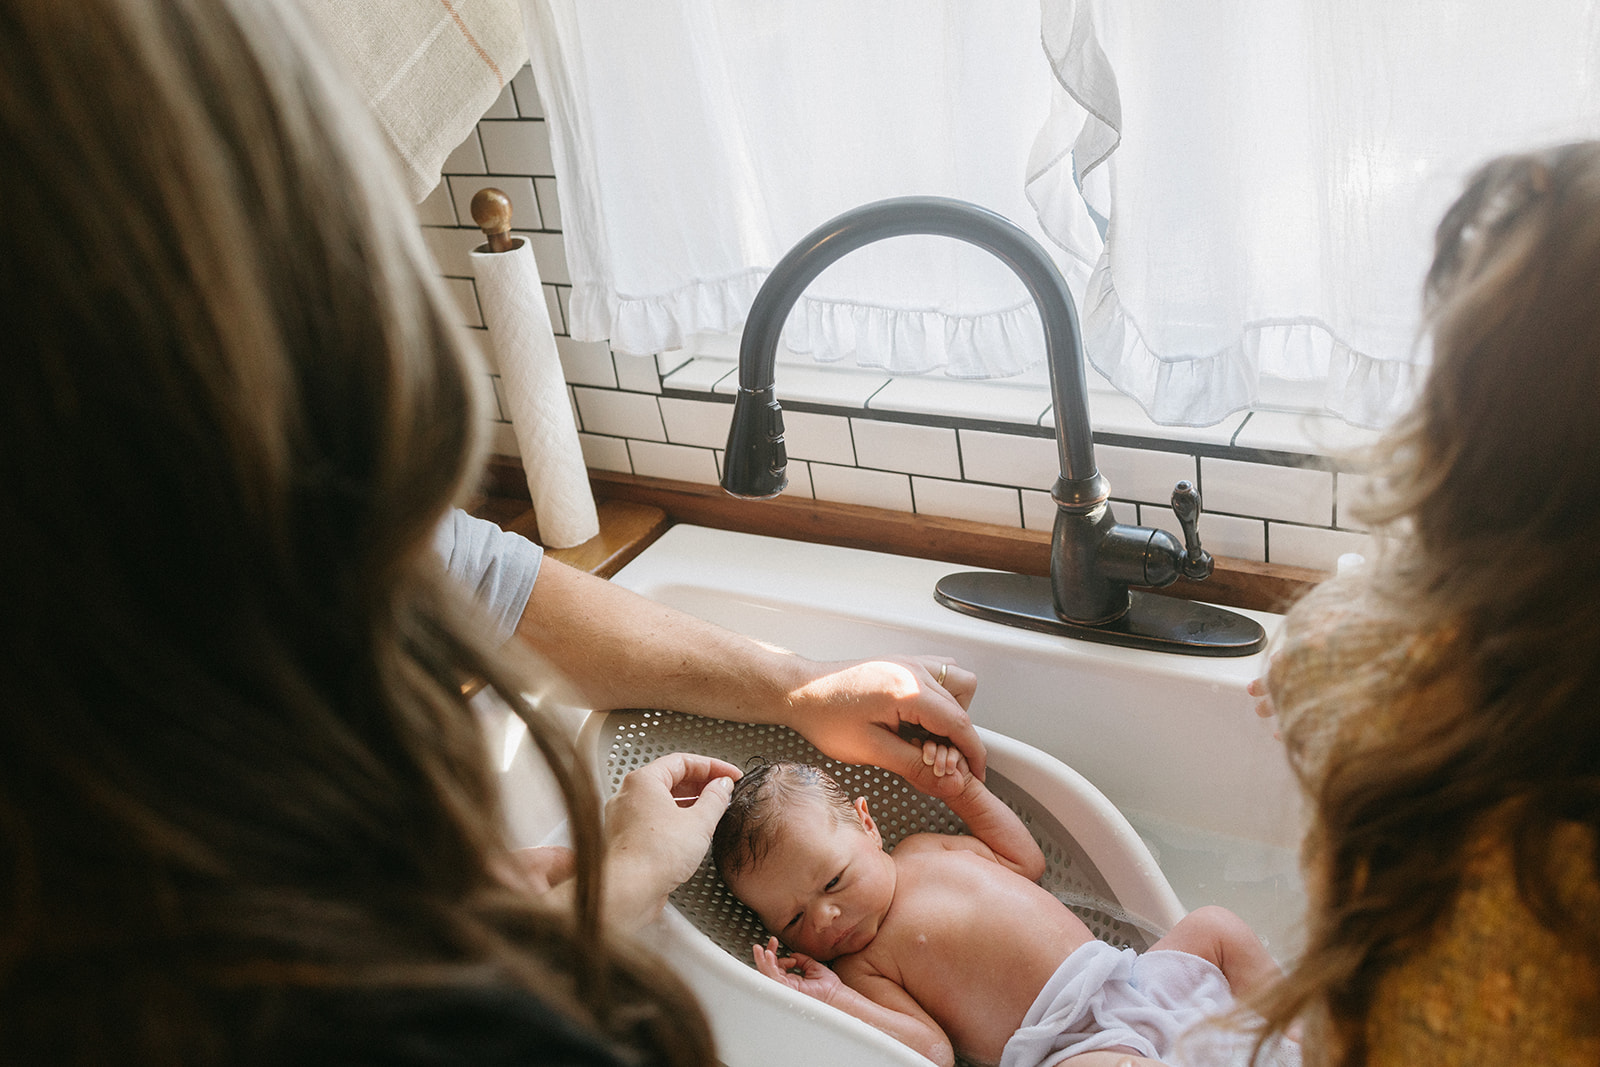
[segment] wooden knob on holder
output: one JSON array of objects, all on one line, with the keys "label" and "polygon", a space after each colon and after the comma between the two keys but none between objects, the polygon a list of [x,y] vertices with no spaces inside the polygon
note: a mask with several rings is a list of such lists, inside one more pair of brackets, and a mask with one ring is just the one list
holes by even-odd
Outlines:
[{"label": "wooden knob on holder", "polygon": [[489,252],[503,252],[511,250],[515,245],[510,233],[512,206],[509,198],[501,190],[485,187],[474,194],[470,206],[471,213],[475,222],[484,232]]}]

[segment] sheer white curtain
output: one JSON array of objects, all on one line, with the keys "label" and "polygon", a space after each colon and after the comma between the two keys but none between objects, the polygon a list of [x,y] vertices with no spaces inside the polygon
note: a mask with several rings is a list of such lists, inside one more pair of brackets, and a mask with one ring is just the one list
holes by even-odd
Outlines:
[{"label": "sheer white curtain", "polygon": [[[1262,400],[1284,397],[1362,425],[1383,425],[1406,404],[1420,373],[1419,296],[1434,224],[1472,166],[1499,152],[1600,132],[1600,0],[1187,0],[1183,4],[1097,0],[799,0],[775,5],[742,0],[523,0],[532,62],[550,122],[573,291],[571,333],[638,354],[686,346],[699,334],[736,334],[765,272],[799,237],[842,210],[883,197],[922,192],[954,196],[990,207],[1037,235],[1057,255],[1080,302],[1091,362],[1161,424],[1207,425]],[[854,252],[820,276],[791,317],[787,344],[818,359],[977,378],[1012,375],[1042,357],[1037,318],[1020,285],[989,255],[947,239],[899,238]]]},{"label": "sheer white curtain", "polygon": [[[550,123],[572,289],[570,330],[580,339],[608,339],[619,352],[650,353],[684,346],[698,334],[737,334],[754,294],[774,262],[806,233],[843,210],[888,196],[935,193],[980,203],[1026,227],[1048,246],[1023,190],[1029,148],[1049,110],[1052,74],[1039,46],[1036,0],[814,0],[776,4],[736,0],[524,0],[532,65]],[[947,239],[904,236],[861,249],[823,272],[791,316],[786,345],[822,360],[848,359],[900,373],[942,368],[955,377],[1013,375],[1043,356],[1037,315],[1018,281],[989,254]]]},{"label": "sheer white curtain", "polygon": [[1129,3],[1124,0],[1042,0],[1044,43],[1059,81],[1054,108],[1035,147],[1029,190],[1046,228],[1073,258],[1072,279],[1081,293],[1086,345],[1094,365],[1160,423],[1206,426],[1280,386],[1296,387],[1316,406],[1360,425],[1383,425],[1402,409],[1418,377],[1420,283],[1429,257],[1432,228],[1471,168],[1496,153],[1600,133],[1600,19],[1595,2],[1472,0],[1195,0],[1183,3]]}]

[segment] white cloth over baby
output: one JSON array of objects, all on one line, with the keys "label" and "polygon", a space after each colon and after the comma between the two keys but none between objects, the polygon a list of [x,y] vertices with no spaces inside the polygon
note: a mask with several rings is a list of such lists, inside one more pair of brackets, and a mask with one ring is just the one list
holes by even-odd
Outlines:
[{"label": "white cloth over baby", "polygon": [[[1257,1038],[1252,1028],[1235,1020],[1218,1023],[1235,1005],[1228,982],[1219,969],[1205,959],[1181,951],[1157,950],[1140,954],[1131,949],[1118,949],[1102,941],[1090,941],[1069,955],[1041,991],[1003,1051],[999,1067],[1048,1067],[1074,1055],[1122,1046],[1175,1067],[1247,1067]],[[1298,1045],[1276,1040],[1269,1042],[1259,1063],[1263,1067],[1298,1067],[1300,1060]]]}]

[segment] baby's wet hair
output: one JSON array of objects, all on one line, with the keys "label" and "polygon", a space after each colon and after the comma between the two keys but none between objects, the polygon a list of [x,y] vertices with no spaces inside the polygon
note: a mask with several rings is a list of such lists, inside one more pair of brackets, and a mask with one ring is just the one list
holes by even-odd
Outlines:
[{"label": "baby's wet hair", "polygon": [[818,767],[793,761],[763,761],[745,773],[735,785],[729,805],[719,822],[712,839],[712,859],[724,883],[754,866],[766,856],[783,824],[783,812],[795,803],[810,799],[822,801],[841,821],[853,818],[854,808],[848,795],[836,780]]}]

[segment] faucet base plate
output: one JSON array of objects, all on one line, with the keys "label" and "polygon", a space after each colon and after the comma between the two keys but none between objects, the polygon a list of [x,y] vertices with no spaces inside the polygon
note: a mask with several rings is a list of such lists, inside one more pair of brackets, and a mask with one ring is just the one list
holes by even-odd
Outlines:
[{"label": "faucet base plate", "polygon": [[1085,625],[1060,618],[1055,611],[1050,578],[999,572],[964,571],[944,576],[936,583],[935,598],[941,604],[961,613],[1016,627],[1097,642],[1178,654],[1224,657],[1247,656],[1259,651],[1265,646],[1265,630],[1253,620],[1230,610],[1152,593],[1130,590],[1131,606],[1125,614],[1109,623]]}]

